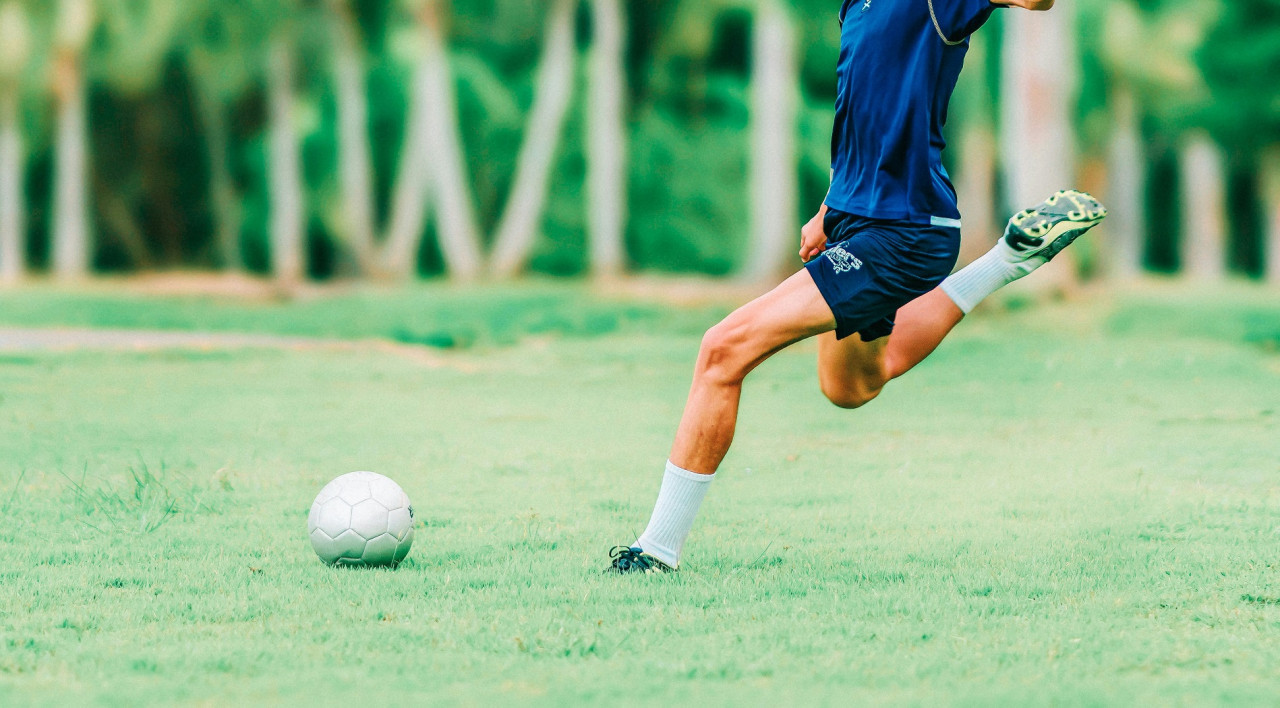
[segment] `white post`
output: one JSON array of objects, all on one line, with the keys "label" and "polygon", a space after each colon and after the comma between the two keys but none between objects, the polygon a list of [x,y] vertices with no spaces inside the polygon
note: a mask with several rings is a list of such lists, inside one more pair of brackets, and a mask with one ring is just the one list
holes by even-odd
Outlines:
[{"label": "white post", "polygon": [[15,2],[7,2],[0,9],[0,283],[11,284],[22,278],[26,269],[24,248],[25,208],[23,183],[24,175],[24,150],[19,123],[20,77],[28,58],[29,38],[26,19],[21,6]]},{"label": "white post", "polygon": [[331,0],[330,5],[334,27],[334,70],[339,146],[339,167],[342,195],[345,234],[360,269],[366,272],[373,267],[375,242],[373,170],[370,146],[366,89],[362,48],[347,0]]},{"label": "white post", "polygon": [[1108,193],[1104,201],[1109,206],[1110,216],[1105,226],[1112,257],[1107,260],[1110,275],[1119,279],[1128,280],[1140,276],[1143,267],[1145,214],[1145,180],[1146,158],[1138,122],[1138,113],[1135,98],[1130,90],[1119,90],[1113,95],[1112,106],[1114,125],[1108,150]]},{"label": "white post", "polygon": [[784,8],[778,0],[762,0],[754,21],[751,101],[752,141],[750,190],[751,235],[748,258],[741,271],[743,280],[764,281],[777,274],[784,263],[791,246],[798,243],[799,224],[797,215],[798,185],[795,144],[797,92],[797,63],[792,26]]},{"label": "white post", "polygon": [[[1059,190],[1072,187],[1075,176],[1073,115],[1078,83],[1076,54],[1074,42],[1074,3],[1061,3],[1051,12],[1009,12],[1004,14],[1002,101],[1002,155],[1010,210],[1014,212],[1034,206]],[[1074,260],[1069,249],[1034,276],[1021,281],[1013,287],[1041,293],[1070,288],[1077,281]]]},{"label": "white post", "polygon": [[56,40],[55,77],[55,92],[58,98],[54,168],[54,214],[51,238],[53,274],[60,280],[73,280],[86,277],[90,266],[92,243],[88,212],[88,166],[87,123],[82,55],[94,25],[94,9],[90,0],[63,0],[60,4]]},{"label": "white post", "polygon": [[520,153],[516,163],[516,172],[508,202],[498,223],[492,256],[492,272],[499,277],[513,277],[526,265],[540,230],[554,160],[557,154],[573,91],[574,75],[574,11],[576,3],[571,0],[556,0],[545,30],[543,55],[538,71],[535,97]]},{"label": "white post", "polygon": [[1266,256],[1265,275],[1267,282],[1280,286],[1280,144],[1276,144],[1263,151],[1260,162],[1260,173],[1266,220],[1265,229],[1265,239]]},{"label": "white post", "polygon": [[420,246],[428,212],[431,174],[428,131],[430,127],[426,120],[426,105],[428,101],[427,58],[423,56],[416,70],[410,94],[399,167],[392,196],[391,207],[378,264],[380,274],[409,278],[415,273],[417,251]]},{"label": "white post", "polygon": [[1186,139],[1181,149],[1183,253],[1182,263],[1184,272],[1194,279],[1208,281],[1223,280],[1226,272],[1225,172],[1223,153],[1206,132],[1194,130]]},{"label": "white post", "polygon": [[303,279],[304,243],[304,191],[302,182],[300,149],[294,114],[294,52],[286,39],[276,39],[269,50],[268,81],[270,124],[269,133],[268,168],[270,176],[270,230],[272,271],[275,277],[284,287],[292,287]]},{"label": "white post", "polygon": [[23,147],[17,123],[17,97],[13,94],[0,96],[0,283],[11,284],[21,279],[26,270],[23,232],[25,221],[22,181],[23,177]]},{"label": "white post", "polygon": [[461,280],[473,279],[480,274],[482,265],[479,237],[470,192],[470,184],[458,121],[455,90],[448,56],[439,24],[437,2],[431,1],[422,9],[422,19],[426,70],[423,77],[427,148],[433,158],[432,188],[436,197],[440,245],[450,275]]},{"label": "white post", "polygon": [[625,122],[626,94],[624,57],[625,45],[625,17],[622,0],[592,0],[594,36],[589,61],[587,124],[587,219],[590,248],[590,267],[593,275],[600,278],[614,277],[625,269],[625,231],[627,219],[627,142]]}]

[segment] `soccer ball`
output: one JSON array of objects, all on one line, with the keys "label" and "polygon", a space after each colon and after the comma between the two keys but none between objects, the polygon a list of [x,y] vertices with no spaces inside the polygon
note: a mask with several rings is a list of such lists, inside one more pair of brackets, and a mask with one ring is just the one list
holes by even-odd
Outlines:
[{"label": "soccer ball", "polygon": [[385,476],[370,472],[354,472],[337,478],[325,486],[316,497],[308,516],[308,531],[314,550],[323,562],[330,565],[365,566],[396,566],[406,557],[412,544],[414,513],[407,496],[400,486]]}]

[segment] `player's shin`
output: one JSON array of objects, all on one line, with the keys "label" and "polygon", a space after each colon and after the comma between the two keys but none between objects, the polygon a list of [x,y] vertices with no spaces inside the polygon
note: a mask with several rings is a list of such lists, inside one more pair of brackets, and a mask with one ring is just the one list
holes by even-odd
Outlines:
[{"label": "player's shin", "polygon": [[1005,233],[992,250],[943,282],[941,288],[964,313],[968,314],[983,300],[1004,286],[1029,274],[1052,259],[1079,237],[1103,221],[1107,215],[1107,209],[1090,195],[1074,190],[1063,190],[1039,205],[1015,215],[1010,221]]},{"label": "player's shin", "polygon": [[1003,240],[1000,240],[993,249],[944,281],[940,287],[962,312],[967,315],[980,303],[1001,288],[1029,274],[1038,267],[1040,263],[1025,261],[1017,262],[1012,259]]},{"label": "player's shin", "polygon": [[715,475],[703,475],[682,469],[668,461],[658,498],[649,524],[634,546],[655,557],[673,568],[677,567],[681,551],[705,496]]}]

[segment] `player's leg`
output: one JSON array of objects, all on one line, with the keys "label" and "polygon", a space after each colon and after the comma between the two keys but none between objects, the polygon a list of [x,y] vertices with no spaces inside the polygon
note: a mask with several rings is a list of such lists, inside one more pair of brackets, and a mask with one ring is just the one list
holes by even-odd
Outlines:
[{"label": "player's leg", "polygon": [[[811,265],[769,294],[739,310],[707,334],[700,355],[694,383],[672,456],[693,468],[681,467],[670,459],[651,522],[635,545],[615,549],[612,570],[624,573],[674,570],[686,536],[715,471],[732,441],[742,381],[748,373],[775,352],[800,339],[836,330],[836,318],[814,279],[823,278],[829,291],[836,292],[827,272]],[[943,282],[942,286],[900,307],[896,317],[902,329],[887,339],[863,345],[853,341],[838,345],[830,334],[821,344],[833,375],[846,377],[836,382],[858,387],[857,395],[870,400],[888,380],[901,375],[927,357],[972,307],[1002,286],[1034,271],[1107,216],[1104,206],[1085,194],[1068,190],[1013,218],[1005,235],[992,252]],[[836,274],[861,271],[861,260],[843,251],[843,264]],[[846,318],[841,326],[846,334],[861,331]],[[858,245],[872,249],[870,241]],[[857,402],[852,394],[844,402]]]},{"label": "player's leg", "polygon": [[1088,194],[1074,190],[1063,190],[1037,206],[1015,215],[1010,221],[1005,233],[992,250],[946,280],[940,287],[962,312],[968,313],[984,299],[1002,287],[1030,274],[1053,258],[1082,235],[1103,221],[1108,214],[1105,206]]},{"label": "player's leg", "polygon": [[747,375],[773,354],[796,342],[836,328],[835,317],[807,271],[801,271],[767,294],[742,307],[706,333],[699,352],[694,378],[652,517],[644,533],[629,547],[614,548],[612,570],[618,572],[657,572],[676,568],[682,548],[708,487],[733,440],[742,385]]},{"label": "player's leg", "polygon": [[1090,195],[1070,189],[1056,194],[1037,207],[1021,212],[1011,219],[1004,236],[989,253],[944,281],[942,285],[900,308],[890,337],[868,343],[853,337],[838,341],[834,334],[824,334],[819,340],[819,375],[823,393],[835,404],[844,408],[858,408],[876,398],[888,382],[904,374],[929,356],[970,310],[998,289],[1035,271],[1107,217],[1107,209]]},{"label": "player's leg", "polygon": [[965,315],[943,291],[935,289],[902,307],[896,317],[896,325],[889,337],[866,343],[856,336],[838,340],[833,332],[819,336],[819,380],[823,392],[832,403],[842,408],[856,409],[876,398],[888,382],[903,375],[930,355]]},{"label": "player's leg", "polygon": [[690,393],[669,459],[680,468],[704,475],[715,474],[733,439],[742,384],[748,374],[774,353],[796,342],[833,329],[836,321],[808,272],[800,271],[769,293],[742,307],[707,332],[701,346]]}]

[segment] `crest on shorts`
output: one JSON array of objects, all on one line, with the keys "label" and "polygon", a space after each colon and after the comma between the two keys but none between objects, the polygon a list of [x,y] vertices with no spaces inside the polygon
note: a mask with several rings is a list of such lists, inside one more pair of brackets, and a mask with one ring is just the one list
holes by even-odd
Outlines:
[{"label": "crest on shorts", "polygon": [[852,270],[860,270],[864,263],[859,259],[846,251],[841,246],[837,245],[826,250],[824,254],[832,264],[836,274],[841,274],[846,273]]}]

